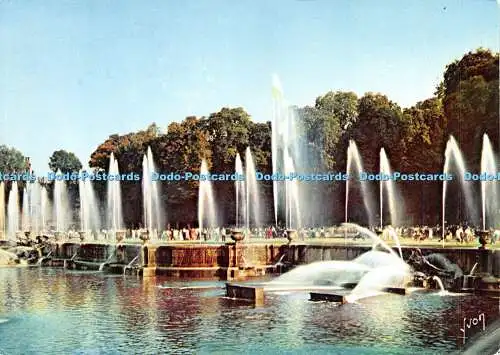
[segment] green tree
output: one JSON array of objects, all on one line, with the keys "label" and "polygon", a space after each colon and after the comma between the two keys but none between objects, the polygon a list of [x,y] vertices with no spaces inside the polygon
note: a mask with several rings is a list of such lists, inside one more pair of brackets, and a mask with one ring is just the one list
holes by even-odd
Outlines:
[{"label": "green tree", "polygon": [[341,145],[341,138],[345,131],[355,123],[358,115],[357,111],[358,101],[356,94],[349,92],[331,91],[317,98],[314,107],[307,106],[299,110],[309,146],[310,155],[315,157],[315,164],[319,170],[333,170],[339,167],[338,151]]},{"label": "green tree", "polygon": [[[409,123],[404,137],[406,150],[399,163],[400,169],[407,172],[430,173],[441,172],[444,163],[443,154],[446,142],[446,121],[441,100],[436,97],[418,103],[414,106],[403,111]],[[405,202],[405,213],[411,217],[410,222],[420,224],[439,223],[439,212],[441,205],[440,195],[442,190],[442,185],[435,182],[407,182],[400,182],[399,186]]]},{"label": "green tree", "polygon": [[[117,160],[120,173],[124,174],[131,173],[141,174],[143,158],[147,150],[148,146],[152,146],[155,140],[162,136],[157,125],[153,123],[144,130],[124,135],[113,134],[104,142],[97,147],[90,157],[89,166],[99,172],[108,172],[110,162],[112,152]],[[128,225],[138,226],[142,221],[142,201],[141,184],[134,181],[121,181],[124,218],[124,222]],[[98,195],[103,203],[105,202],[106,190],[106,181],[97,181],[95,187]]]},{"label": "green tree", "polygon": [[258,169],[263,172],[272,172],[271,141],[271,122],[267,122],[265,123],[252,123],[249,128],[249,145],[251,148],[254,159],[255,164]]},{"label": "green tree", "polygon": [[0,145],[0,171],[4,173],[19,173],[27,171],[28,167],[27,165],[27,161],[23,154],[18,150],[14,148],[10,148],[5,145]]},{"label": "green tree", "polygon": [[[152,150],[155,157],[158,170],[165,174],[170,173],[181,173],[190,172],[197,175],[200,171],[200,167],[202,159],[206,159],[209,167],[211,166],[211,151],[206,132],[201,129],[201,119],[192,116],[186,118],[182,123],[171,123],[168,127],[167,133],[155,139],[152,145]],[[169,220],[173,222],[178,221],[182,221],[185,223],[195,223],[197,218],[197,203],[198,189],[199,185],[198,181],[191,180],[189,181],[168,181],[163,183],[164,201],[169,207]]]},{"label": "green tree", "polygon": [[251,122],[250,117],[243,108],[223,108],[218,112],[210,114],[208,118],[201,121],[201,129],[207,133],[212,153],[212,168],[214,172],[231,172],[234,168],[234,161],[238,152],[243,153],[249,144],[249,137]]},{"label": "green tree", "polygon": [[[29,169],[29,162],[25,156],[18,150],[14,148],[4,145],[0,145],[0,173],[26,173]],[[11,181],[6,181],[4,189],[5,192],[10,190],[11,186]],[[22,190],[26,182],[22,181],[18,184],[19,191],[23,191]],[[3,203],[7,203],[8,193],[3,194],[4,199]],[[1,224],[3,216],[0,216],[0,228]]]},{"label": "green tree", "polygon": [[444,79],[441,92],[445,97],[460,90],[460,86],[461,82],[476,76],[482,76],[487,81],[493,81],[498,80],[498,71],[499,53],[492,53],[489,49],[479,48],[475,51],[466,53],[460,60],[456,60],[445,67]]},{"label": "green tree", "polygon": [[74,153],[63,150],[56,150],[52,155],[49,160],[49,167],[52,171],[56,172],[60,170],[63,173],[69,173],[78,172],[82,169],[82,165],[79,159]]},{"label": "green tree", "polygon": [[358,109],[358,120],[351,126],[349,135],[356,141],[364,162],[365,170],[374,172],[378,171],[379,161],[379,153],[381,148],[385,148],[393,164],[400,161],[405,151],[405,143],[403,139],[407,128],[408,122],[405,118],[401,109],[397,104],[389,100],[386,96],[381,94],[367,93],[359,100]]},{"label": "green tree", "polygon": [[343,92],[339,91],[335,92],[330,91],[326,94],[317,98],[316,101],[315,107],[325,113],[335,116],[342,130],[346,130],[350,126],[355,123],[358,115],[357,109],[358,103],[357,95],[353,92]]},{"label": "green tree", "polygon": [[499,80],[499,54],[483,49],[479,49],[474,52],[469,52],[460,59],[448,65],[444,74],[444,79],[438,91],[443,101],[444,111],[448,122],[447,133],[456,137],[471,169],[478,169],[482,142],[482,135],[487,132],[495,148],[499,145],[499,127],[498,123],[499,111]]},{"label": "green tree", "polygon": [[132,172],[139,172],[142,168],[142,159],[148,147],[152,144],[153,140],[161,136],[160,131],[157,125],[153,123],[144,130],[120,136],[116,134],[110,135],[108,139],[97,147],[95,151],[91,155],[89,163],[89,167],[102,171],[108,171],[109,167],[111,153],[113,153],[118,162],[120,171],[125,173]]},{"label": "green tree", "polygon": [[427,172],[431,173],[441,170],[443,163],[443,152],[445,148],[446,140],[446,136],[445,132],[446,126],[446,121],[441,100],[435,97],[418,103],[414,106],[404,110],[404,114],[408,123],[404,138],[405,142],[406,150],[400,164],[401,168],[406,171],[423,172]]}]

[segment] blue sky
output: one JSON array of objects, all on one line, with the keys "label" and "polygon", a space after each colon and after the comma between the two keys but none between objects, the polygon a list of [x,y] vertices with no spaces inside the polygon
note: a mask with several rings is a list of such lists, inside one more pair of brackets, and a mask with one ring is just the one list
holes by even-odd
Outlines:
[{"label": "blue sky", "polygon": [[63,149],[74,152],[85,166],[92,151],[111,134],[137,131],[155,122],[165,129],[171,121],[179,121],[189,115],[207,115],[225,106],[242,106],[258,121],[270,120],[271,110],[271,75],[279,74],[288,102],[299,105],[313,104],[315,97],[330,90],[351,90],[361,95],[368,91],[382,92],[404,107],[431,96],[442,75],[445,65],[479,46],[499,50],[499,15],[497,2],[487,0],[440,1],[436,0],[375,1],[369,0],[318,0],[288,1],[246,0],[240,1],[202,0],[194,1],[62,0],[18,1],[0,0],[0,143],[16,147],[32,159],[34,168],[39,174],[48,170],[48,159],[54,150]]}]

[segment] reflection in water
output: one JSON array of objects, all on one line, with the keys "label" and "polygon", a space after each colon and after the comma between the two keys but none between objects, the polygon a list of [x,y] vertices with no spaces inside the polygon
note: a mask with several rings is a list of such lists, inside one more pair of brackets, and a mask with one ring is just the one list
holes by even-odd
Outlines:
[{"label": "reflection in water", "polygon": [[159,278],[139,278],[41,268],[1,268],[0,274],[0,353],[12,354],[95,353],[203,353],[225,352],[278,353],[289,351],[324,353],[370,354],[385,353],[406,354],[412,352],[429,353],[448,353],[461,346],[460,329],[462,318],[484,312],[488,324],[498,317],[498,299],[474,296],[448,297],[416,292],[408,296],[388,295],[365,299],[356,303],[343,305],[308,301],[309,293],[266,294],[266,306],[258,307],[225,298],[221,283],[170,283]]}]

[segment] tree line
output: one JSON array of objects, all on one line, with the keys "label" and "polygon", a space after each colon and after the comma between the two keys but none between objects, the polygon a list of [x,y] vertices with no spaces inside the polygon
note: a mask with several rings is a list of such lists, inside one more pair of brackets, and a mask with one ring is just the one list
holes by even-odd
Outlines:
[{"label": "tree line", "polygon": [[[314,105],[296,108],[303,134],[299,137],[309,149],[308,155],[317,171],[346,171],[346,152],[350,140],[355,140],[363,160],[365,171],[378,172],[380,148],[385,148],[393,169],[402,172],[436,173],[443,169],[446,142],[451,134],[456,137],[470,170],[479,171],[483,134],[487,133],[498,156],[499,138],[499,54],[480,48],[447,65],[442,79],[433,96],[408,108],[402,108],[383,94],[370,92],[359,97],[353,92],[331,91],[317,98]],[[246,147],[251,148],[257,170],[268,173],[272,172],[271,147],[271,122],[255,123],[243,108],[224,108],[205,117],[187,117],[181,122],[172,122],[164,132],[155,122],[144,130],[123,135],[112,135],[96,148],[90,157],[89,167],[104,172],[108,170],[111,152],[117,158],[121,173],[142,171],[142,161],[147,149],[151,147],[158,171],[199,172],[201,160],[206,159],[211,172],[225,173],[234,171],[235,157],[238,152],[243,159]],[[442,183],[437,182],[400,183],[398,185],[408,224],[434,224],[440,221]],[[162,182],[162,197],[167,213],[167,220],[173,223],[196,223],[198,186],[196,181]],[[338,223],[343,221],[345,184],[323,184],[319,188],[320,203],[324,205],[321,223]],[[123,181],[122,194],[124,217],[127,226],[138,226],[142,221],[142,206],[141,183]],[[221,222],[234,223],[235,210],[234,197],[234,183],[214,183]],[[71,172],[81,170],[82,164],[74,154],[59,149],[51,156],[49,166],[54,171]],[[25,167],[24,154],[12,148],[0,145],[0,171],[22,171]],[[451,194],[448,207],[451,212],[450,221],[464,220],[463,199],[457,187]],[[272,182],[262,182],[260,186],[268,223],[274,221],[272,190]],[[361,208],[354,208],[349,213],[355,222],[366,222],[367,217]],[[104,183],[96,183],[97,194],[104,202],[106,189]],[[353,193],[353,203],[361,205],[360,194]],[[378,185],[372,184],[373,196],[377,196]]]}]

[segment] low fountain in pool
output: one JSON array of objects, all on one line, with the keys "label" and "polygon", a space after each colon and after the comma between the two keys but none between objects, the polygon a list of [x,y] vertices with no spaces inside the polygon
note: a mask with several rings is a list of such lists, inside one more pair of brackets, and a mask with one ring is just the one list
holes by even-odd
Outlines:
[{"label": "low fountain in pool", "polygon": [[18,256],[15,254],[11,252],[6,250],[0,249],[0,266],[6,266],[19,264],[20,260]]},{"label": "low fountain in pool", "polygon": [[441,279],[437,276],[433,276],[432,278],[438,285],[440,290],[439,294],[443,295],[447,293],[447,292],[445,288]]},{"label": "low fountain in pool", "polygon": [[361,233],[368,235],[377,244],[385,251],[375,250],[368,251],[352,261],[321,261],[298,267],[265,284],[265,290],[281,290],[320,289],[330,288],[331,290],[355,286],[346,298],[347,302],[353,302],[359,299],[371,296],[388,288],[404,288],[411,278],[410,267],[383,241],[374,233],[365,228],[346,223],[345,227],[354,227]]}]

